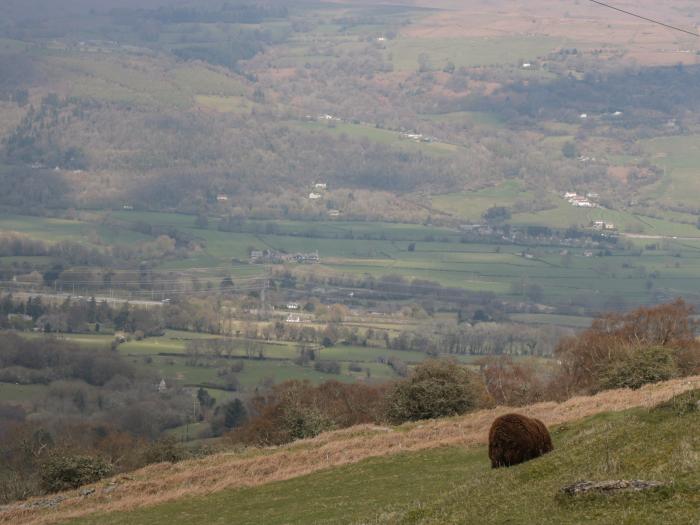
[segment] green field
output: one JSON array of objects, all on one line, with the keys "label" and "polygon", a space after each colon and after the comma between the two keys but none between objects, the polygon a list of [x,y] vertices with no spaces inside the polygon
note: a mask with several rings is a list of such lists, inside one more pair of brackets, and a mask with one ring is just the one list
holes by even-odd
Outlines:
[{"label": "green field", "polygon": [[98,247],[97,240],[106,244],[122,244],[139,242],[150,239],[146,235],[124,228],[102,224],[93,224],[85,221],[9,214],[0,214],[0,231],[7,232],[14,232],[26,235],[34,239],[48,242],[71,241]]},{"label": "green field", "polygon": [[400,132],[379,128],[364,124],[356,124],[345,122],[333,122],[329,124],[318,122],[310,122],[296,123],[290,123],[301,129],[316,132],[328,133],[342,137],[366,139],[379,143],[394,146],[404,147],[410,149],[415,149],[426,153],[439,154],[450,153],[459,150],[458,146],[438,141],[432,142],[416,142],[410,139],[402,137]]},{"label": "green field", "polygon": [[501,127],[504,123],[502,119],[496,114],[476,111],[458,111],[448,113],[430,114],[420,115],[424,118],[430,121],[435,122],[451,124],[467,124],[476,126],[491,127]]},{"label": "green field", "polygon": [[46,394],[48,388],[46,385],[36,384],[25,385],[0,382],[0,402],[28,402],[35,398],[39,398]]},{"label": "green field", "polygon": [[697,201],[695,197],[700,191],[700,135],[688,135],[657,138],[644,141],[641,146],[651,155],[651,161],[664,168],[664,176],[659,183],[650,188],[647,192],[652,198],[660,199],[663,203],[673,205],[683,205],[691,207],[697,207]]},{"label": "green field", "polygon": [[[173,523],[301,524],[308,523],[348,524],[492,524],[515,523],[564,524],[592,523],[597,524],[624,523],[629,524],[696,523],[700,506],[700,467],[698,434],[694,431],[700,423],[700,413],[697,408],[698,391],[693,391],[654,409],[635,409],[617,413],[606,413],[552,429],[555,450],[546,456],[512,468],[491,470],[485,447],[468,448],[446,447],[423,452],[398,454],[322,471],[286,481],[187,498],[133,511],[93,515],[73,522],[82,524]],[[669,485],[648,492],[607,495],[590,495],[573,498],[559,493],[563,486],[581,480],[605,480],[609,479],[639,479],[660,481]]]},{"label": "green field", "polygon": [[581,316],[558,315],[552,314],[512,314],[509,318],[513,321],[528,324],[533,324],[550,325],[577,328],[587,328],[591,326],[592,318]]},{"label": "green field", "polygon": [[223,97],[241,97],[247,90],[239,78],[202,63],[165,63],[143,56],[136,59],[123,49],[109,53],[102,53],[98,56],[94,53],[69,50],[55,51],[45,57],[52,68],[71,72],[69,95],[80,98],[101,100],[114,103],[129,103],[141,106],[160,107],[171,107],[183,110],[189,109],[197,103],[209,108],[215,100],[212,96]]},{"label": "green field", "polygon": [[[245,349],[245,339],[231,339],[232,349],[228,357],[220,357],[200,355],[194,362],[187,352],[187,341],[198,340],[225,339],[222,337],[208,334],[167,330],[164,336],[128,341],[117,346],[119,353],[138,370],[148,372],[155,377],[164,379],[169,386],[190,387],[206,385],[214,397],[229,398],[235,396],[249,396],[264,383],[278,383],[288,380],[307,380],[315,384],[330,380],[345,382],[382,382],[398,379],[397,373],[385,363],[391,356],[412,366],[425,360],[428,356],[423,352],[391,350],[383,348],[356,346],[340,344],[326,348],[317,349],[317,360],[339,362],[340,374],[329,374],[315,370],[313,361],[303,366],[293,362],[300,354],[296,343],[288,342],[260,343],[264,350],[265,359],[247,359]],[[107,348],[114,339],[114,334],[59,334],[58,338],[89,348]],[[14,401],[23,401],[34,395],[42,395],[46,386],[1,385],[5,392],[0,397]],[[218,372],[237,362],[243,363],[243,370],[235,375],[239,386],[239,391],[226,391]],[[464,363],[470,363],[479,357],[468,355],[452,356]],[[22,332],[21,336],[34,339],[44,335],[31,332]],[[359,366],[360,370],[350,370],[351,365]]]},{"label": "green field", "polygon": [[533,60],[562,45],[563,40],[539,36],[535,37],[506,36],[495,38],[399,38],[387,44],[387,52],[397,70],[417,70],[420,64],[420,55],[426,55],[430,67],[441,69],[450,61],[457,67],[471,67],[493,65],[510,65],[517,66],[520,59]]},{"label": "green field", "polygon": [[[92,222],[11,215],[0,219],[2,229],[20,232],[39,240],[71,240],[90,244],[91,235],[97,235],[104,242],[123,242],[149,238],[131,230],[130,224],[141,221],[160,226],[172,226],[203,242],[204,249],[190,257],[162,261],[158,269],[182,271],[201,280],[216,283],[226,274],[236,279],[263,274],[264,266],[247,264],[249,248],[273,249],[290,253],[318,251],[321,258],[319,267],[307,267],[291,264],[287,268],[360,278],[393,275],[435,282],[443,286],[491,292],[516,299],[531,284],[541,287],[545,304],[569,302],[572,296],[586,299],[586,303],[603,307],[609,299],[623,297],[627,305],[648,304],[658,292],[668,297],[700,295],[700,240],[695,226],[601,208],[585,210],[575,208],[558,197],[556,208],[533,213],[515,213],[512,220],[515,224],[558,227],[575,225],[584,226],[597,219],[613,222],[622,230],[629,229],[641,233],[642,237],[630,238],[633,250],[617,250],[607,257],[587,256],[584,248],[572,248],[566,261],[558,246],[525,247],[511,244],[462,243],[459,232],[453,229],[411,224],[335,221],[245,221],[242,232],[221,232],[211,225],[209,229],[194,229],[194,217],[188,215],[123,211],[110,213],[111,225],[96,225]],[[516,183],[468,194],[435,198],[444,208],[476,218],[484,208],[494,204],[506,204],[524,193]],[[130,342],[135,353],[142,351],[142,346]],[[94,290],[79,290],[80,295],[91,295]],[[18,262],[10,258],[0,262],[8,265]],[[243,264],[231,264],[231,258],[240,260]],[[521,255],[526,248],[530,253],[527,259]],[[48,261],[43,258],[35,263],[45,265]]]},{"label": "green field", "polygon": [[[129,341],[118,346],[119,353],[137,369],[149,372],[156,377],[165,379],[169,386],[222,385],[219,371],[241,360],[244,367],[242,371],[236,374],[240,388],[239,392],[211,388],[213,397],[249,396],[264,382],[279,383],[288,380],[307,380],[315,384],[330,380],[345,382],[365,381],[378,382],[394,379],[398,377],[389,366],[377,360],[394,356],[408,363],[419,363],[428,356],[419,352],[405,352],[373,348],[340,345],[320,350],[319,360],[338,361],[341,366],[340,374],[326,374],[313,369],[314,362],[304,366],[298,365],[292,361],[300,354],[295,343],[262,343],[265,353],[265,360],[246,359],[244,340],[233,340],[234,349],[230,358],[201,357],[194,363],[189,360],[186,351],[187,341],[220,338],[212,335],[168,330],[164,336]],[[0,387],[0,400],[13,401],[25,401],[44,394],[47,387],[43,385],[16,385],[2,383]],[[85,347],[107,348],[114,338],[114,334],[61,334],[59,338]],[[28,338],[39,338],[43,335],[29,332],[19,334]],[[349,369],[350,363],[358,364],[362,370],[354,371]]]},{"label": "green field", "polygon": [[439,195],[432,198],[432,207],[444,211],[469,221],[480,222],[485,211],[491,207],[496,206],[512,207],[519,200],[529,201],[534,197],[533,193],[523,189],[520,184],[514,181],[510,181],[501,185],[477,191]]}]

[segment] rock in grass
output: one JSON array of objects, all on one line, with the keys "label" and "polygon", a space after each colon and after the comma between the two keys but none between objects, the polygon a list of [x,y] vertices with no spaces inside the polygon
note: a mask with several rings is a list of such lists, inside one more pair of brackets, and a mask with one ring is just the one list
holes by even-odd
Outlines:
[{"label": "rock in grass", "polygon": [[582,481],[563,487],[560,491],[570,496],[576,496],[590,493],[607,494],[614,494],[620,492],[638,492],[663,487],[666,483],[656,481],[634,480],[610,480],[608,481]]}]

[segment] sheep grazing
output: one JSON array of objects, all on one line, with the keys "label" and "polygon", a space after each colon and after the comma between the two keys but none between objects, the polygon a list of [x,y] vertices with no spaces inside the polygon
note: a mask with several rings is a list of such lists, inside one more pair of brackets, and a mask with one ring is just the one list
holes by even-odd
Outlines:
[{"label": "sheep grazing", "polygon": [[512,466],[535,458],[552,451],[553,447],[550,435],[546,427],[540,420],[517,414],[507,414],[497,418],[492,424],[489,435],[489,456],[493,468]]}]

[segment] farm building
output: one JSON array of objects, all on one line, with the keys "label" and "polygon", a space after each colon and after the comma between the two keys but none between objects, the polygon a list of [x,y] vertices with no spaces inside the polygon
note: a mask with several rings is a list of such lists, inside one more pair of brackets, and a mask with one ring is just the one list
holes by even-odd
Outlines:
[{"label": "farm building", "polygon": [[614,223],[610,223],[602,220],[595,220],[592,225],[593,229],[602,231],[605,230],[615,230],[615,225]]},{"label": "farm building", "polygon": [[315,264],[320,262],[320,258],[317,251],[310,253],[298,253],[294,255],[294,259],[299,263],[308,264]]}]

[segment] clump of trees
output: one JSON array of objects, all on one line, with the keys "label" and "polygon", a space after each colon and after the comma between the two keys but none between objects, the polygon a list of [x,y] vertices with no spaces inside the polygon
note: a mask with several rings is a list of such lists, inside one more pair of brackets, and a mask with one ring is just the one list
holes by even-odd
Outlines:
[{"label": "clump of trees", "polygon": [[534,362],[530,361],[515,362],[511,356],[494,356],[484,358],[479,362],[481,373],[488,391],[498,405],[517,406],[527,405],[545,400],[548,396],[547,387],[547,370],[542,370],[542,365],[537,366]]},{"label": "clump of trees", "polygon": [[46,460],[42,466],[41,473],[41,484],[43,489],[48,492],[56,492],[76,488],[80,486],[98,481],[112,472],[112,467],[104,458],[78,455],[54,455]]},{"label": "clump of trees", "polygon": [[699,324],[694,315],[694,308],[680,299],[670,303],[649,308],[645,307],[626,313],[605,314],[595,319],[590,328],[575,336],[562,338],[556,347],[555,354],[558,364],[545,365],[528,360],[515,361],[511,356],[489,356],[479,361],[482,376],[489,392],[499,405],[520,406],[548,400],[563,400],[575,395],[595,393],[604,390],[620,388],[639,388],[647,384],[700,373],[700,343],[695,339]]},{"label": "clump of trees", "polygon": [[85,349],[73,344],[53,339],[26,339],[12,333],[5,333],[0,340],[0,381],[24,384],[46,384],[58,380],[78,380],[93,386],[103,386],[108,382],[118,377],[122,380],[131,381],[135,380],[135,370],[119,356],[107,350]]},{"label": "clump of trees", "polygon": [[591,393],[610,388],[638,388],[645,384],[674,377],[691,375],[700,371],[700,344],[695,340],[699,323],[694,317],[694,307],[679,299],[674,302],[650,308],[644,307],[625,314],[606,314],[594,320],[591,327],[576,337],[562,339],[554,353],[563,364],[556,380],[555,390],[559,397],[580,393]]},{"label": "clump of trees", "polygon": [[285,382],[272,388],[269,392],[256,396],[249,404],[250,420],[231,434],[235,441],[262,446],[283,444],[297,439],[313,437],[324,431],[365,423],[381,421],[384,409],[384,397],[385,387],[356,384],[344,384],[337,381],[329,381],[318,386],[314,386],[307,381],[295,381]]},{"label": "clump of trees", "polygon": [[234,431],[231,436],[234,441],[261,446],[276,445],[300,439],[313,437],[324,431],[365,423],[395,423],[455,415],[492,405],[493,401],[479,375],[451,360],[430,360],[416,367],[410,376],[392,385],[376,386],[361,384],[345,384],[332,380],[316,387],[305,381],[289,381],[273,387],[269,392],[256,396],[249,404],[250,419]]},{"label": "clump of trees", "polygon": [[393,423],[459,415],[475,409],[491,406],[493,402],[480,376],[452,360],[428,360],[417,366],[410,377],[395,384],[387,398],[386,417]]}]

